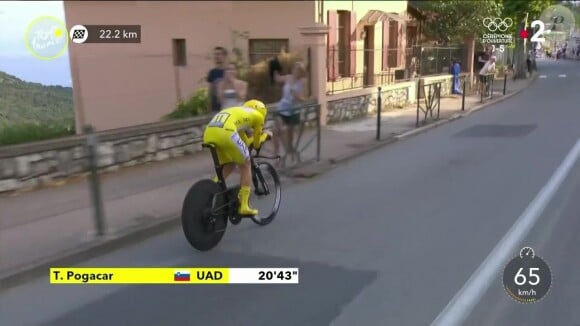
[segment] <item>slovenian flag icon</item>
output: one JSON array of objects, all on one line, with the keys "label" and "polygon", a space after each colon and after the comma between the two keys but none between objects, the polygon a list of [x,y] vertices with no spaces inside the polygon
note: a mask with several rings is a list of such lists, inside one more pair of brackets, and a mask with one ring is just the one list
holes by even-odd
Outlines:
[{"label": "slovenian flag icon", "polygon": [[190,281],[190,275],[189,271],[185,270],[174,271],[174,281]]}]

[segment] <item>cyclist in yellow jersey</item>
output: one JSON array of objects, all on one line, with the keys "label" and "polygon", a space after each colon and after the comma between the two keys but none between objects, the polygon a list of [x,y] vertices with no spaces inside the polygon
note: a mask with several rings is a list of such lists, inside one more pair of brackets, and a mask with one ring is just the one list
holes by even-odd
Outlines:
[{"label": "cyclist in yellow jersey", "polygon": [[[220,165],[224,165],[223,172],[223,177],[226,178],[234,169],[237,164],[240,168],[240,190],[238,196],[240,201],[239,214],[247,216],[258,216],[258,210],[250,208],[249,203],[249,198],[251,190],[251,172],[250,155],[248,146],[252,144],[254,148],[258,149],[265,140],[271,135],[267,132],[263,132],[264,125],[267,113],[267,108],[261,101],[255,100],[250,100],[240,107],[234,107],[225,109],[216,114],[208,124],[204,132],[203,139],[203,143],[212,143],[215,145]],[[253,132],[253,136],[248,136],[247,132]],[[217,176],[213,179],[217,182]]]}]

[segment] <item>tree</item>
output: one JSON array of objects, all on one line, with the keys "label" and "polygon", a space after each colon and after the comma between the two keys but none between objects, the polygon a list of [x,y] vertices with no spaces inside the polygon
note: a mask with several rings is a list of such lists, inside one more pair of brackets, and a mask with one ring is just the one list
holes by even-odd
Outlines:
[{"label": "tree", "polygon": [[501,7],[497,1],[487,0],[476,1],[454,0],[436,0],[432,1],[415,1],[413,2],[426,16],[424,31],[426,37],[441,42],[445,45],[463,42],[464,37],[470,35],[483,33],[483,24],[482,22],[485,17],[498,17],[501,12]]},{"label": "tree", "polygon": [[[511,29],[515,28],[515,32],[528,28],[528,20],[533,20],[540,17],[543,11],[557,2],[553,0],[528,0],[524,1],[518,0],[503,0],[502,4],[503,10],[503,17],[511,17],[515,23]],[[514,59],[516,70],[515,78],[526,78],[526,49],[524,39],[520,38],[516,33]]]}]

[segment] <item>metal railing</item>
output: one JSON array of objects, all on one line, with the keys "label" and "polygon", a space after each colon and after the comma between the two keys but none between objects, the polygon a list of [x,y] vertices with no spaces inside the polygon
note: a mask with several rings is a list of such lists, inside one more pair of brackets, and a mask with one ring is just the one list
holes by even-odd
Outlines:
[{"label": "metal railing", "polygon": [[[416,115],[416,127],[420,127],[423,124],[433,121],[439,120],[441,116],[441,90],[443,86],[442,82],[435,82],[424,84],[422,78],[417,82]],[[458,82],[460,86],[461,98],[461,111],[465,111],[466,107],[466,96],[480,96],[479,100],[482,104],[484,100],[493,99],[493,94],[494,86],[493,77],[485,77],[484,83],[477,83],[475,88],[469,80],[469,75],[460,75]],[[381,115],[383,111],[383,104],[382,87],[378,87],[377,100],[376,133],[376,140],[381,141],[381,134],[382,122]],[[501,93],[504,97],[507,92],[507,88],[508,74],[503,75],[503,81],[501,88],[495,89],[496,93]],[[423,120],[421,124],[420,115],[423,112]],[[484,90],[485,93],[481,92],[480,89]]]},{"label": "metal railing", "polygon": [[467,58],[465,49],[461,47],[430,47],[415,46],[404,49],[346,49],[342,50],[332,46],[328,51],[327,62],[327,94],[333,94],[338,92],[356,89],[389,85],[404,81],[408,81],[418,76],[422,77],[449,73],[450,67],[453,60],[458,60],[465,65]]},{"label": "metal railing", "polygon": [[495,74],[491,73],[487,74],[480,74],[479,77],[480,84],[479,85],[478,90],[480,94],[481,98],[481,103],[488,99],[493,99],[493,91],[495,76]]},{"label": "metal railing", "polygon": [[[291,109],[283,110],[278,110],[274,107],[268,117],[268,122],[274,122],[275,133],[279,138],[284,151],[281,155],[281,165],[283,168],[288,167],[288,159],[292,156],[296,158],[295,165],[303,164],[312,161],[320,162],[321,148],[321,126],[320,121],[321,119],[320,104],[316,103],[309,103]],[[305,160],[303,156],[310,150],[312,144],[316,144],[311,158]],[[292,143],[286,136],[286,132],[288,128],[292,128],[293,136]],[[292,124],[285,124],[281,116],[285,116],[290,120],[294,120]]]},{"label": "metal railing", "polygon": [[477,92],[476,88],[472,87],[472,84],[470,80],[469,82],[470,76],[469,74],[463,74],[465,75],[460,75],[458,78],[458,82],[460,86],[460,90],[462,97],[461,111],[465,111],[465,98],[466,96],[470,96],[476,94]]},{"label": "metal railing", "polygon": [[[436,120],[440,119],[440,108],[441,88],[442,82],[437,82],[426,84],[421,85],[421,81],[418,81],[417,89],[420,90],[422,87],[422,92],[420,91],[417,92],[417,100],[416,123],[416,127],[419,127],[420,123],[420,112],[423,112],[424,114],[423,124],[427,123],[429,118],[433,119],[433,115],[436,107]],[[423,93],[424,105],[421,104],[421,93]]]},{"label": "metal railing", "polygon": [[417,69],[416,72],[418,76],[428,76],[449,73],[453,60],[457,60],[461,62],[463,66],[466,66],[468,58],[467,57],[467,53],[464,47],[459,46],[449,47],[431,47],[417,46],[412,48],[412,54],[411,61],[414,56],[417,63],[416,65]]},{"label": "metal railing", "polygon": [[409,74],[405,59],[405,49],[340,49],[336,47],[332,47],[328,49],[327,58],[327,94],[333,94],[337,92],[350,90],[391,84],[409,79]]}]

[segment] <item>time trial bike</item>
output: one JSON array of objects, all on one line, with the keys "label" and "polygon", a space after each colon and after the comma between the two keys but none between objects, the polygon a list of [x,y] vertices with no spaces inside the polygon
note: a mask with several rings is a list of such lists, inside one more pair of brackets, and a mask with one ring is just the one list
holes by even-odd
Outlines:
[{"label": "time trial bike", "polygon": [[[223,176],[223,165],[220,165],[214,143],[204,143],[201,147],[210,148],[218,181],[207,179],[200,180],[190,188],[183,202],[181,217],[182,227],[186,238],[193,248],[202,251],[208,251],[218,245],[222,238],[227,227],[228,221],[234,225],[239,224],[243,218],[249,218],[255,223],[261,226],[267,225],[273,221],[279,209],[281,201],[281,188],[279,175],[273,165],[264,161],[256,161],[256,159],[279,159],[279,156],[272,157],[260,156],[260,150],[254,150],[250,148],[250,158],[254,193],[257,200],[267,197],[273,197],[273,204],[271,208],[265,210],[261,207],[259,217],[238,215],[238,209],[240,204],[238,198],[239,185],[228,187]],[[267,212],[262,216],[261,212]],[[268,184],[270,180],[272,184]]]}]

